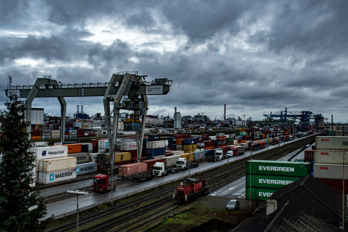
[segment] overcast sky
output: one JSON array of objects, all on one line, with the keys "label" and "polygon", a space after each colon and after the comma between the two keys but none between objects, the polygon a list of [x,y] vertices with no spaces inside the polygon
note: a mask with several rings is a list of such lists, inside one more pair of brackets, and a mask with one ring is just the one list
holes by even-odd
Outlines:
[{"label": "overcast sky", "polygon": [[[221,0],[217,1],[209,0],[104,1],[78,0],[32,1],[4,0],[0,2],[0,56],[1,90],[6,89],[9,75],[13,78],[12,85],[32,85],[39,76],[49,75],[65,84],[72,83],[87,83],[108,82],[114,72],[137,71],[142,75],[148,75],[147,79],[166,78],[173,80],[172,88],[167,95],[149,97],[149,114],[156,114],[173,117],[175,106],[182,115],[194,115],[200,112],[213,118],[223,118],[223,105],[227,103],[227,116],[245,116],[254,119],[264,119],[263,114],[283,110],[287,107],[288,111],[301,111],[306,110],[322,114],[329,119],[334,115],[334,120],[347,123],[348,67],[347,57],[348,53],[348,1],[267,0],[253,1]],[[76,105],[84,105],[84,112],[93,115],[98,112],[104,113],[102,97],[67,98],[67,115],[73,115],[76,111]],[[32,107],[45,108],[45,113],[60,116],[60,105],[56,98],[42,99],[36,98]],[[4,90],[0,97],[0,105],[3,110],[6,98]]]}]

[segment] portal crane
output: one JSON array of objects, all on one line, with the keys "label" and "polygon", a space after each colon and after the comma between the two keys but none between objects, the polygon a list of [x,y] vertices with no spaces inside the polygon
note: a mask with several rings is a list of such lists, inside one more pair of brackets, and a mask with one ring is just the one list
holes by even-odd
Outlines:
[{"label": "portal crane", "polygon": [[270,113],[271,114],[264,114],[265,117],[278,118],[280,122],[282,122],[286,123],[288,120],[288,118],[299,119],[301,127],[301,131],[305,131],[308,128],[310,119],[315,119],[316,130],[317,128],[323,127],[323,123],[324,117],[320,114],[314,114],[310,111],[288,112],[286,107],[285,111],[281,111],[274,114]]}]

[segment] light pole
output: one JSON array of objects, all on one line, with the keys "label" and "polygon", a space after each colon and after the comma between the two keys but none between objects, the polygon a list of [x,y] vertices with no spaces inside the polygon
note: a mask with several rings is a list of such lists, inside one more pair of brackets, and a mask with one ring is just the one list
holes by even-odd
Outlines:
[{"label": "light pole", "polygon": [[341,171],[343,172],[342,177],[342,193],[343,191],[342,198],[342,228],[344,232],[345,230],[345,207],[346,209],[345,204],[345,179],[344,175],[345,159],[345,155],[348,151],[348,150],[345,150],[343,153],[343,155],[342,160],[343,158],[342,166],[343,170]]},{"label": "light pole", "polygon": [[252,185],[252,145],[251,143],[250,152],[250,187],[249,185],[250,197],[249,195],[250,199],[250,208],[252,205],[252,199],[251,201],[252,195],[252,189],[251,191]]},{"label": "light pole", "polygon": [[77,196],[77,232],[79,231],[79,213],[78,200],[78,196],[81,195],[86,195],[84,196],[88,195],[88,192],[84,192],[76,190],[74,191],[68,190],[67,192],[68,194],[72,194]]}]

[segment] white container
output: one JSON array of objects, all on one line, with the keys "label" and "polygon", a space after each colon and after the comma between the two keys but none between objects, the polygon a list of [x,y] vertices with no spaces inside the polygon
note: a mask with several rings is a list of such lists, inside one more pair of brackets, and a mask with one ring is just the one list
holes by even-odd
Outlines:
[{"label": "white container", "polygon": [[67,155],[70,157],[75,157],[76,159],[77,164],[89,162],[90,160],[90,158],[89,153],[85,152],[81,153],[72,153]]},{"label": "white container", "polygon": [[[330,164],[318,163],[314,163],[313,168],[313,177],[317,178],[328,179],[342,179],[343,177],[343,169],[342,164]],[[344,179],[348,180],[348,165],[344,165],[344,170],[345,168],[344,175]]]},{"label": "white container", "polygon": [[74,179],[76,178],[76,168],[72,168],[74,169],[68,169],[51,172],[40,172],[39,175],[39,183],[43,184],[47,184],[54,183],[67,180]]},{"label": "white container", "polygon": [[30,151],[34,153],[34,156],[36,156],[38,161],[39,160],[51,158],[67,157],[68,155],[68,147],[66,146],[52,146],[48,147],[38,147],[30,148]]},{"label": "white container", "polygon": [[147,142],[146,147],[148,149],[153,149],[162,148],[166,147],[166,141],[162,140],[157,140],[159,141],[151,141]]},{"label": "white container", "polygon": [[129,142],[131,141],[122,141],[121,144],[121,151],[126,151],[137,150],[137,143],[135,141]]},{"label": "white container", "polygon": [[33,142],[32,145],[34,147],[45,147],[49,146],[49,144],[48,146],[49,142],[43,141],[41,142]]},{"label": "white container", "polygon": [[95,162],[87,162],[89,163],[77,164],[76,169],[76,173],[77,175],[81,175],[90,173],[97,172],[97,163]]},{"label": "white container", "polygon": [[60,170],[76,168],[76,158],[74,157],[65,157],[61,158],[54,158],[50,159],[40,160],[38,164],[38,168],[39,172],[51,172]]},{"label": "white container", "polygon": [[176,166],[176,163],[179,158],[181,158],[181,156],[179,155],[175,155],[171,156],[163,157],[165,160],[165,167],[172,167]]},{"label": "white container", "polygon": [[333,149],[348,150],[348,137],[346,136],[317,136],[315,140],[315,145],[316,149]]},{"label": "white container", "polygon": [[108,144],[108,140],[106,139],[100,139],[102,140],[98,140],[98,149],[104,148],[108,148],[109,147]]},{"label": "white container", "polygon": [[346,164],[348,164],[348,150],[347,152],[344,156],[344,160],[343,157],[343,155],[345,151],[346,150],[333,150],[319,149],[315,149],[314,154],[314,161],[317,163],[323,163],[342,164],[343,162]]},{"label": "white container", "polygon": [[98,153],[105,153],[106,148],[98,148]]}]

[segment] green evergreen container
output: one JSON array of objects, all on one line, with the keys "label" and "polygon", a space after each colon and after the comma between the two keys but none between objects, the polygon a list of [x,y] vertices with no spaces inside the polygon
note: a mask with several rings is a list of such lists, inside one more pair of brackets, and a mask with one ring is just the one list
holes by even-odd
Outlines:
[{"label": "green evergreen container", "polygon": [[301,162],[279,161],[257,160],[250,160],[252,161],[247,161],[246,168],[246,175],[250,174],[250,165],[251,167],[251,171],[252,175],[262,175],[283,176],[292,176],[301,177],[306,176],[309,174],[310,170],[310,163],[308,162]]},{"label": "green evergreen container", "polygon": [[253,188],[252,186],[251,191],[250,190],[251,189],[247,187],[246,190],[246,200],[250,200],[250,192],[251,192],[251,200],[261,200],[263,201],[268,199],[273,193],[277,191],[277,189],[258,188]]},{"label": "green evergreen container", "polygon": [[246,175],[246,187],[259,188],[265,188],[278,189],[295,181],[299,179],[301,178],[299,177],[279,176],[257,175],[251,175],[251,187],[250,184],[250,175]]}]

